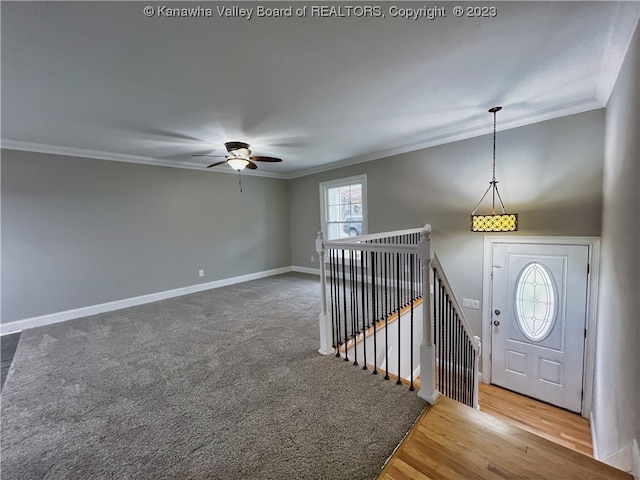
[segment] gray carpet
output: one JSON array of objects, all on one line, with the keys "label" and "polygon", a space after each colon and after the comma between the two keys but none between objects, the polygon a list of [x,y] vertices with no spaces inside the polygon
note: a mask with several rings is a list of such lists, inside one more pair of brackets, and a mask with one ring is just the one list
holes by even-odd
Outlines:
[{"label": "gray carpet", "polygon": [[334,479],[373,479],[426,405],[413,392],[334,357],[318,355],[319,278],[300,274],[286,274],[54,325],[23,331],[2,395],[2,479]]}]

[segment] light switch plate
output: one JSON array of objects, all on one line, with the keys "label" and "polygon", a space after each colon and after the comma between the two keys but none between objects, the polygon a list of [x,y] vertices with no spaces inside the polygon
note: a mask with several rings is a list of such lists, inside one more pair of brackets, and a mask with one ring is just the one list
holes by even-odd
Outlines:
[{"label": "light switch plate", "polygon": [[479,310],[480,308],[480,301],[478,300],[473,299],[463,298],[462,306],[467,308]]}]

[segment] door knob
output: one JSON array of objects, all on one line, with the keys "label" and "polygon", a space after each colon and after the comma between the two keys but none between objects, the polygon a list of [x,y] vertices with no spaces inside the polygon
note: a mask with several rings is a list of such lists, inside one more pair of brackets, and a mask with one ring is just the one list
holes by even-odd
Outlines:
[{"label": "door knob", "polygon": [[497,320],[496,320],[493,322],[494,326],[499,326],[500,324],[501,323]]},{"label": "door knob", "polygon": [[501,314],[500,310],[497,309],[494,311],[495,315],[499,315]]}]

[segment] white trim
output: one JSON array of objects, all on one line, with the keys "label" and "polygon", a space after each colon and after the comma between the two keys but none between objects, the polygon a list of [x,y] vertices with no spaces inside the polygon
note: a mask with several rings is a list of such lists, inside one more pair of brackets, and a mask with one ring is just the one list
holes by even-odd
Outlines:
[{"label": "white trim", "polygon": [[[408,229],[372,234],[366,234],[355,237],[349,237],[336,240],[322,240],[326,248],[331,248],[335,244],[347,243],[360,244],[364,241],[387,238],[412,234],[420,234],[425,231],[425,227],[417,227],[419,228]],[[403,244],[406,245],[419,245],[416,243],[414,244]]]},{"label": "white trim", "polygon": [[431,394],[425,393],[424,394],[422,389],[420,389],[417,393],[418,397],[424,400],[431,405],[435,405],[440,394],[439,390],[434,390]]},{"label": "white trim", "polygon": [[638,438],[633,440],[632,457],[632,474],[635,480],[640,480],[640,450],[638,442]]},{"label": "white trim", "polygon": [[290,272],[294,268],[289,266],[280,268],[243,275],[200,284],[134,297],[119,300],[45,315],[0,324],[0,335],[13,333],[28,329],[107,312],[144,304],[175,297],[217,288]]},{"label": "white trim", "polygon": [[[3,149],[47,154],[104,160],[176,168],[191,169],[209,172],[233,174],[238,174],[235,170],[229,168],[221,169],[207,169],[205,165],[189,160],[180,161],[159,159],[151,157],[124,154],[68,147],[64,147],[27,142],[8,140],[3,139],[0,146]],[[257,176],[282,179],[287,179],[287,175],[260,171],[253,171],[246,169],[242,171],[242,175],[253,176]]]},{"label": "white trim", "polygon": [[328,236],[326,226],[326,197],[327,189],[345,185],[357,184],[361,184],[362,188],[361,194],[362,210],[362,232],[367,235],[368,229],[367,181],[367,174],[361,174],[359,175],[322,182],[319,183],[320,217],[320,223],[324,238],[328,240]]},{"label": "white trim", "polygon": [[589,250],[588,257],[590,268],[588,279],[588,287],[586,320],[587,338],[585,345],[585,351],[583,369],[583,388],[584,394],[581,409],[583,417],[589,418],[592,408],[595,359],[596,331],[599,271],[600,259],[600,237],[583,237],[485,236],[484,241],[483,271],[482,275],[483,281],[482,332],[482,350],[481,355],[483,378],[482,382],[491,383],[491,362],[490,358],[492,349],[490,321],[491,317],[492,285],[491,276],[493,261],[493,245],[497,243],[527,244],[568,245],[578,245],[587,246]]},{"label": "white trim", "polygon": [[[305,168],[279,174],[260,171],[243,172],[243,174],[283,179],[288,180],[358,164],[455,142],[492,133],[492,127],[484,124],[462,128],[446,129],[435,132],[425,139],[388,149],[364,154],[309,168]],[[181,168],[204,170],[203,166],[187,161],[163,160],[157,158],[51,145],[5,139],[0,139],[0,147],[6,149],[80,157]],[[613,86],[610,74],[606,75],[608,62],[606,56],[601,71],[596,96],[524,115],[501,119],[501,131],[534,124],[553,119],[603,108]],[[231,170],[227,172],[222,169],[217,173],[236,173]],[[618,55],[612,58],[618,58],[620,52],[614,52]],[[614,65],[619,70],[620,64]]]},{"label": "white trim", "polygon": [[291,271],[296,272],[309,274],[314,275],[320,275],[320,270],[319,268],[317,269],[305,267],[297,266],[295,266],[295,265],[291,267]]},{"label": "white trim", "polygon": [[629,15],[628,10],[622,9],[622,5],[618,3],[614,16],[614,20],[610,25],[610,29],[605,48],[605,53],[602,58],[602,63],[599,70],[595,97],[601,103],[606,106],[608,102],[633,39],[633,33],[640,17],[640,8],[638,8],[635,14]]},{"label": "white trim", "polygon": [[597,437],[595,429],[596,425],[595,421],[594,420],[593,413],[592,410],[589,414],[590,429],[591,433],[591,438],[593,454],[593,458],[597,460],[599,459],[599,453],[597,447],[597,440],[596,442]]},{"label": "white trim", "polygon": [[590,417],[590,425],[592,440],[593,458],[623,471],[631,473],[636,480],[640,480],[640,453],[637,440],[635,438],[630,444],[615,452],[606,456],[601,457],[600,453],[597,448],[597,434],[595,428],[596,425],[591,412]]},{"label": "white trim", "polygon": [[596,459],[620,470],[628,473],[632,472],[633,466],[633,444],[631,443],[619,450],[602,458]]},{"label": "white trim", "polygon": [[[492,125],[470,126],[460,129],[453,129],[449,128],[434,132],[427,138],[388,149],[364,154],[318,166],[292,172],[287,175],[287,179],[292,179],[328,171],[344,167],[381,159],[421,150],[428,148],[473,138],[492,133]],[[511,118],[502,118],[501,123],[501,131],[525,126],[567,116],[599,109],[606,107],[596,96],[589,98]]]}]

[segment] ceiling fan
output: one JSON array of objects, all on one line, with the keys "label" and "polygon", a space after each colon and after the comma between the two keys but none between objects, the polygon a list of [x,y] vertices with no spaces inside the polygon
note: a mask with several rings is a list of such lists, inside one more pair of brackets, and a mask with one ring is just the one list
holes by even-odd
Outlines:
[{"label": "ceiling fan", "polygon": [[239,172],[245,168],[252,169],[257,169],[257,165],[253,162],[281,162],[282,159],[273,157],[263,156],[252,156],[249,148],[249,144],[242,142],[232,141],[234,142],[226,142],[225,144],[228,154],[223,156],[221,155],[195,154],[192,156],[215,157],[223,157],[226,159],[209,165],[205,168],[209,168],[227,163],[232,168]]}]

